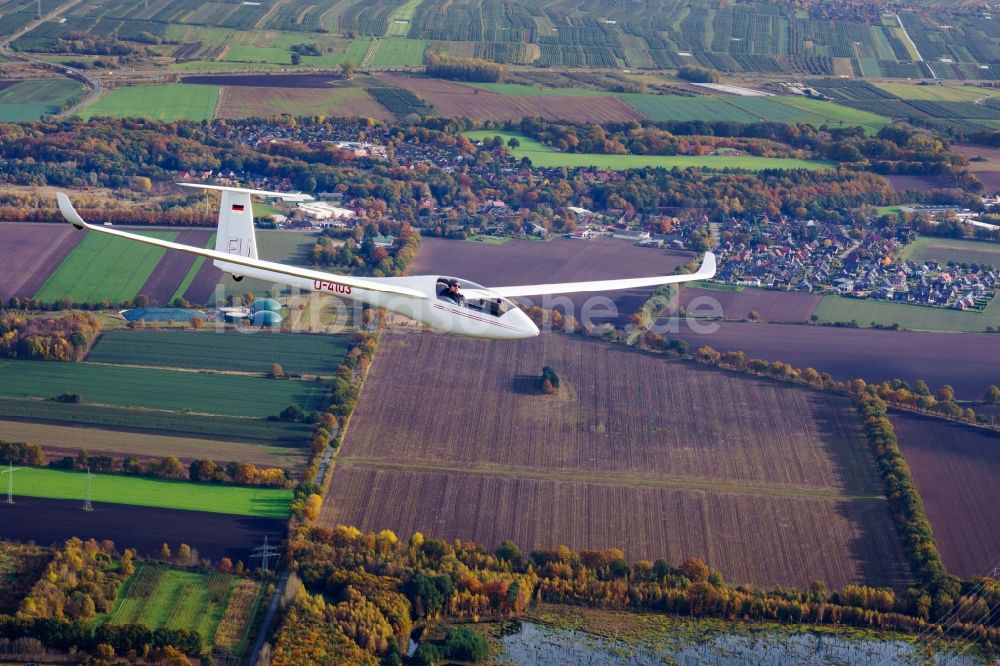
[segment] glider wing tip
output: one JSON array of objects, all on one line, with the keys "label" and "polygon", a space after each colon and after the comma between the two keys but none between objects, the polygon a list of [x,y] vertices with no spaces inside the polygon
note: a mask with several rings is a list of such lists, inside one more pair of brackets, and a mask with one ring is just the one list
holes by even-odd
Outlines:
[{"label": "glider wing tip", "polygon": [[57,202],[61,213],[65,219],[77,229],[80,230],[87,226],[86,223],[78,213],[73,206],[67,195],[61,192],[57,192]]}]

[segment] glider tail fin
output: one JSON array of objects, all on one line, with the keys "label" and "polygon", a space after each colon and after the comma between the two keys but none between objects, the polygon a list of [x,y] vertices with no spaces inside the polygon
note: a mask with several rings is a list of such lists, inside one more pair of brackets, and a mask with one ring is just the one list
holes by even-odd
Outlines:
[{"label": "glider tail fin", "polygon": [[[219,252],[257,259],[258,255],[254,227],[251,198],[249,193],[244,191],[222,190],[221,195],[215,249]],[[227,272],[238,272],[238,267],[216,260],[213,265]]]}]

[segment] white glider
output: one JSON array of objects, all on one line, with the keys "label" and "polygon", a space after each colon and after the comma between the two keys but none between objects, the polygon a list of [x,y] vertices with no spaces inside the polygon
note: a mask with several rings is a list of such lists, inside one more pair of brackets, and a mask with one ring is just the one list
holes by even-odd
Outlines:
[{"label": "white glider", "polygon": [[516,297],[566,293],[614,291],[713,278],[716,270],[715,256],[708,251],[696,273],[623,279],[501,287],[485,287],[459,278],[431,275],[379,278],[365,278],[291,266],[259,259],[253,223],[251,195],[294,199],[302,196],[241,188],[183,183],[184,186],[221,191],[216,249],[204,249],[88,223],[78,214],[65,194],[57,193],[58,206],[65,219],[75,227],[172,250],[177,250],[212,259],[215,266],[239,280],[246,276],[309,291],[329,293],[401,314],[439,331],[472,337],[495,339],[519,339],[538,336],[538,329],[528,316],[507,299]]}]

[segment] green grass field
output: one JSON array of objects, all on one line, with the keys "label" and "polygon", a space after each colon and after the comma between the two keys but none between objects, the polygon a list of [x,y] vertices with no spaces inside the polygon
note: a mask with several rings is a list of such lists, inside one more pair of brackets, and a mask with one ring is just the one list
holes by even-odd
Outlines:
[{"label": "green grass field", "polygon": [[144,117],[162,121],[193,120],[209,120],[213,118],[219,91],[218,86],[183,84],[173,84],[138,86],[126,86],[110,92],[93,104],[81,109],[80,114],[84,119],[96,116],[127,117]]},{"label": "green grass field", "polygon": [[404,37],[408,34],[410,27],[410,23],[417,8],[421,4],[421,0],[407,0],[395,9],[389,18],[386,33],[387,36],[399,36]]},{"label": "green grass field", "polygon": [[778,98],[768,98],[778,100],[783,105],[797,108],[811,114],[794,122],[806,122],[818,127],[824,124],[832,126],[861,126],[871,133],[875,133],[890,122],[889,118],[865,111],[856,109],[827,101],[797,96],[785,96]]},{"label": "green grass field", "polygon": [[921,236],[912,243],[908,244],[900,253],[901,259],[919,262],[934,260],[943,263],[951,262],[988,264],[1000,268],[1000,244],[995,243]]},{"label": "green grass field", "polygon": [[88,356],[90,362],[121,364],[213,369],[267,373],[274,362],[280,363],[286,373],[332,375],[343,359],[350,342],[350,336],[341,336],[286,333],[275,333],[254,329],[254,333],[195,331],[118,331],[103,334]]},{"label": "green grass field", "polygon": [[[101,234],[88,234],[52,274],[34,297],[46,302],[56,302],[67,296],[79,303],[107,301],[114,303],[126,302],[134,298],[165,253],[163,249]],[[175,240],[178,232],[145,232],[145,235],[167,240]],[[110,274],[107,268],[112,265],[116,267],[114,273]]]},{"label": "green grass field", "polygon": [[812,160],[766,158],[750,156],[731,157],[727,156],[652,156],[563,153],[552,149],[522,134],[481,130],[463,133],[475,141],[500,135],[506,143],[510,137],[517,137],[521,145],[510,152],[517,158],[528,157],[535,167],[593,167],[615,170],[646,167],[681,168],[695,167],[719,170],[729,168],[757,171],[768,169],[823,169],[833,167],[830,163]]},{"label": "green grass field", "polygon": [[305,412],[326,407],[326,383],[271,379],[240,375],[228,375],[92,364],[39,361],[1,360],[0,365],[0,395],[13,398],[52,398],[66,392],[80,394],[85,403],[174,411],[261,418],[277,414],[291,404],[299,405]]},{"label": "green grass field", "polygon": [[[103,427],[141,433],[149,432],[164,435],[224,439],[288,447],[300,447],[308,438],[311,426],[304,424],[269,421],[264,418],[231,417],[214,415],[208,416],[178,412],[134,410],[124,407],[82,404],[65,404],[49,400],[0,397],[0,417],[28,419],[72,426]],[[300,455],[301,448],[286,453],[293,457]]]},{"label": "green grass field", "polygon": [[217,572],[203,573],[199,571],[174,568],[162,565],[142,564],[123,586],[113,612],[98,618],[98,623],[129,624],[138,623],[153,629],[186,629],[198,632],[207,646],[211,646],[231,596],[240,578]]},{"label": "green grass field", "polygon": [[[285,519],[288,515],[292,494],[292,490],[231,486],[216,484],[204,484],[111,474],[91,474],[91,496],[94,503],[122,504],[279,519]],[[18,470],[13,493],[18,496],[84,501],[86,476],[83,472],[24,467]]]},{"label": "green grass field", "polygon": [[910,330],[926,331],[981,332],[988,326],[997,326],[1000,321],[1000,299],[995,297],[983,313],[977,313],[897,303],[847,298],[834,295],[829,295],[824,297],[814,313],[820,323],[831,323],[856,321],[860,326],[867,327],[873,323],[881,325],[899,324],[903,328]]},{"label": "green grass field", "polygon": [[354,39],[339,42],[332,46],[332,50],[325,52],[319,56],[303,56],[301,61],[303,65],[319,67],[334,67],[349,62],[355,65],[359,65],[370,47],[371,38],[360,36]]},{"label": "green grass field", "polygon": [[392,38],[386,38],[379,41],[376,50],[367,64],[372,67],[415,67],[423,64],[424,53],[428,44],[427,40]]},{"label": "green grass field", "polygon": [[876,86],[902,99],[917,100],[940,101],[975,102],[979,99],[1000,95],[1000,90],[966,85],[920,85],[898,82],[873,82]]},{"label": "green grass field", "polygon": [[26,80],[0,91],[0,122],[21,122],[37,120],[43,115],[56,113],[64,105],[68,105],[83,95],[83,87],[75,81],[64,79],[44,79],[40,80]]}]

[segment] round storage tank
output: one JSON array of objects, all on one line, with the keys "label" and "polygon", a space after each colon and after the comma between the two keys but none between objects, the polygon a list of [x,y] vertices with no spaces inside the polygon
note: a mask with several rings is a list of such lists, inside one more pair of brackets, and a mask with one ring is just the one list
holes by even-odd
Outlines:
[{"label": "round storage tank", "polygon": [[266,311],[276,312],[280,312],[282,307],[280,303],[273,299],[264,298],[266,299],[258,299],[253,302],[251,306],[251,312],[254,313]]},{"label": "round storage tank", "polygon": [[260,310],[252,314],[250,318],[251,322],[254,326],[267,327],[279,326],[282,321],[281,315],[276,312],[268,310]]}]

